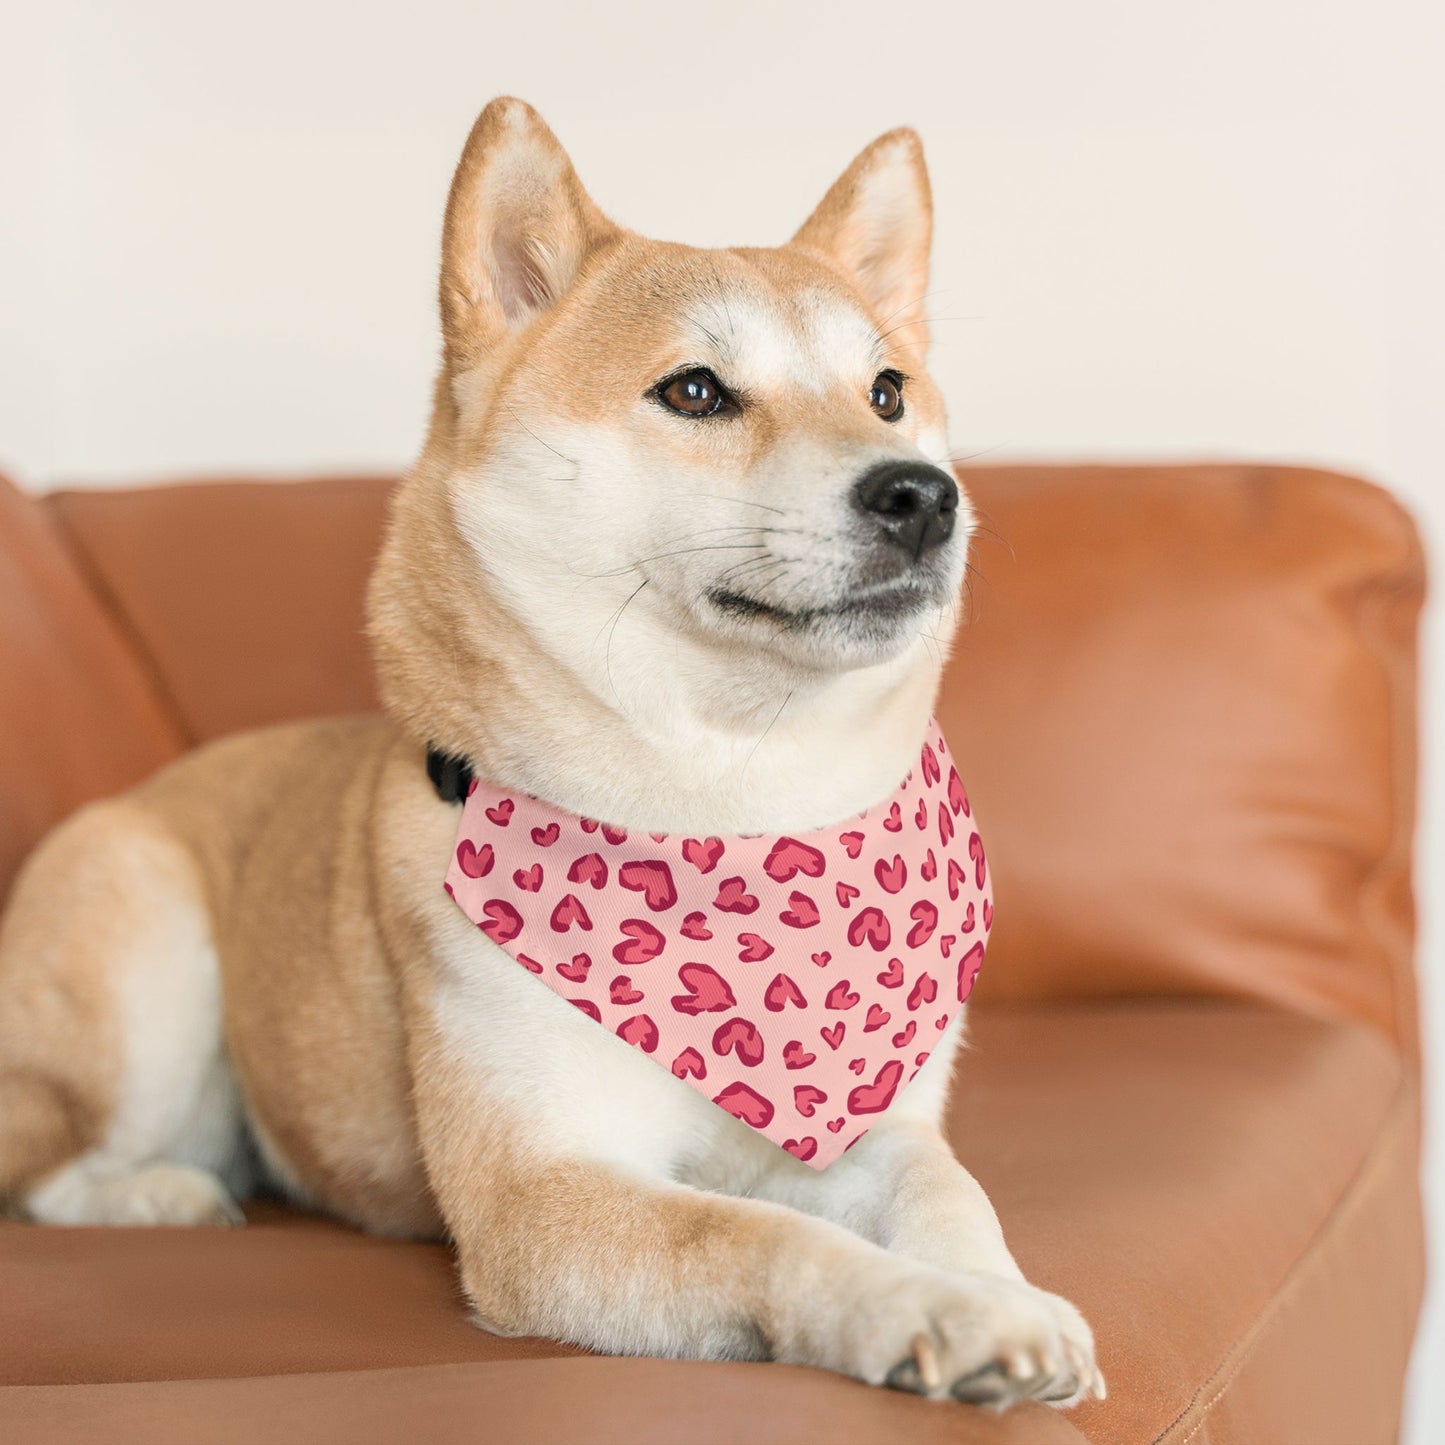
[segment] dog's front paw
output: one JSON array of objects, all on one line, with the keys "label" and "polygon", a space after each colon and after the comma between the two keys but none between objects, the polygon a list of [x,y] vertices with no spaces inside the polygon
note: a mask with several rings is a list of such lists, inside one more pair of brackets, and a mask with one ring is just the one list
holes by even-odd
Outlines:
[{"label": "dog's front paw", "polygon": [[1104,1380],[1096,1364],[1091,1330],[1076,1309],[1066,1301],[1018,1280],[983,1274],[951,1275],[916,1269],[855,1309],[850,1333],[856,1373],[867,1380],[916,1393],[1002,1408],[1030,1398],[1064,1408],[1090,1396],[1104,1398]]}]

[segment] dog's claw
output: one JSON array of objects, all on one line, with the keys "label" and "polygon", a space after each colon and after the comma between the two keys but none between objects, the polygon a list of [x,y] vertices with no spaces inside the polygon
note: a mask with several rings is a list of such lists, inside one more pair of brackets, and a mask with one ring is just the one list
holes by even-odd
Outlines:
[{"label": "dog's claw", "polygon": [[935,1393],[941,1388],[942,1378],[936,1347],[930,1335],[920,1332],[910,1341],[910,1355],[890,1370],[884,1382],[888,1387],[917,1394]]},{"label": "dog's claw", "polygon": [[924,1333],[918,1333],[911,1342],[911,1357],[916,1363],[920,1379],[926,1392],[931,1393],[937,1392],[942,1386],[943,1382],[936,1347],[931,1337]]},{"label": "dog's claw", "polygon": [[1017,1381],[1025,1381],[1037,1377],[1039,1371],[1036,1359],[1026,1351],[1015,1349],[1004,1354],[1001,1362],[1004,1369],[1011,1378]]}]

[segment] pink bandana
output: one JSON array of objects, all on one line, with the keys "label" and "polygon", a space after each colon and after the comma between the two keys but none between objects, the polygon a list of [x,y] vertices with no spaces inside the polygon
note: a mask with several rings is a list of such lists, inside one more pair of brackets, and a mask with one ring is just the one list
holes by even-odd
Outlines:
[{"label": "pink bandana", "polygon": [[890,798],[850,820],[804,834],[687,838],[615,828],[478,780],[466,799],[446,889],[481,931],[575,1007],[800,1159],[822,1169],[865,1133],[917,1072],[974,984],[994,912],[983,850],[964,789],[934,722],[919,761]]}]

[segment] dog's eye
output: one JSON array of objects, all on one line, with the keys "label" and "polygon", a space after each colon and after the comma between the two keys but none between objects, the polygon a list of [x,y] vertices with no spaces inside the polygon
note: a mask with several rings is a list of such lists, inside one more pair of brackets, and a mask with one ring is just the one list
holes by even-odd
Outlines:
[{"label": "dog's eye", "polygon": [[869,401],[874,412],[884,420],[895,421],[903,412],[902,390],[904,378],[897,372],[883,371],[876,377],[870,390]]},{"label": "dog's eye", "polygon": [[726,402],[726,394],[715,376],[705,369],[695,369],[673,377],[660,387],[656,394],[663,404],[677,413],[695,417],[709,416],[718,411]]}]

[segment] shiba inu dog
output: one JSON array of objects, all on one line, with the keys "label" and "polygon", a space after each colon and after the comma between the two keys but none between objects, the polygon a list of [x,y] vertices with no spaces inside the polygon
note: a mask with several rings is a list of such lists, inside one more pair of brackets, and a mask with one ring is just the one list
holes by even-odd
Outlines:
[{"label": "shiba inu dog", "polygon": [[751,1128],[538,981],[440,886],[456,847],[459,794],[439,796],[430,757],[582,819],[701,840],[709,863],[726,838],[827,828],[886,799],[918,761],[961,581],[972,518],[944,458],[945,408],[925,369],[930,190],[917,137],[886,133],[857,157],[789,243],[776,249],[701,250],[647,240],[610,222],[586,195],[558,141],[528,105],[504,98],[485,108],[466,143],[447,203],[439,290],[444,352],[425,449],[395,498],[368,605],[386,717],[278,727],[205,746],[122,798],[88,806],[45,840],[21,874],[0,933],[0,1194],[31,1220],[54,1223],[240,1224],[237,1200],[262,1183],[382,1234],[451,1237],[477,1324],[501,1334],[545,1333],[602,1351],[801,1362],[918,1392],[998,1405],[1032,1397],[1063,1405],[1104,1391],[1089,1329],[1073,1305],[1024,1281],[984,1192],[949,1152],[939,1128],[961,1023],[955,1014],[908,1086],[845,1153],[821,1170]]}]

